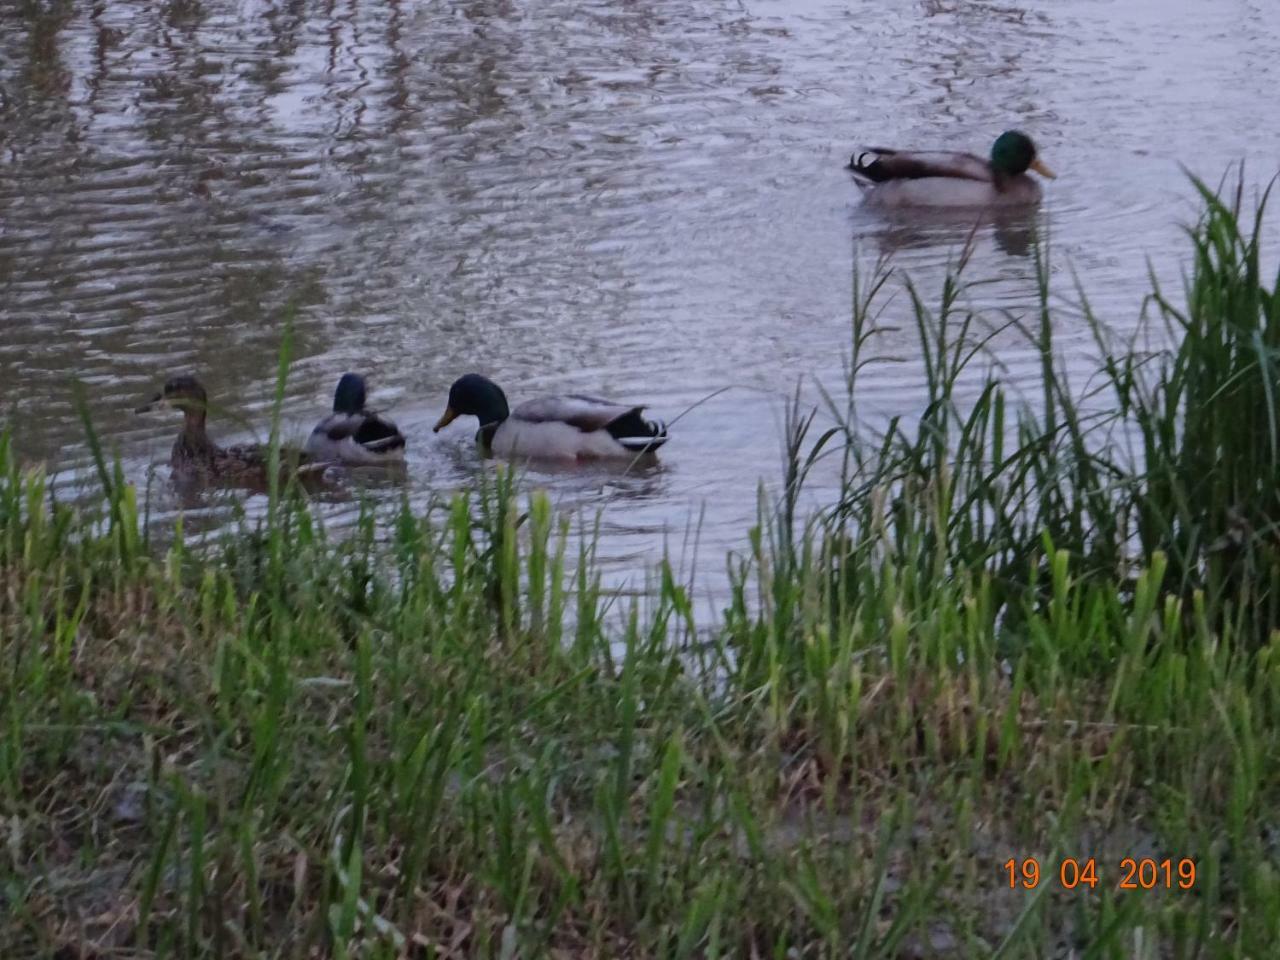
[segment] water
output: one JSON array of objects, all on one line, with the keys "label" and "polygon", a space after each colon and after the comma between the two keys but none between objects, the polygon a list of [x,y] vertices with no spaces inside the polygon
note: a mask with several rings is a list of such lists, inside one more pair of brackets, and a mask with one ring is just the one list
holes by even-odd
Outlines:
[{"label": "water", "polygon": [[[514,399],[568,389],[645,402],[667,419],[714,393],[677,423],[659,467],[630,474],[599,467],[531,473],[562,506],[604,510],[602,554],[621,571],[684,546],[696,526],[703,569],[744,540],[760,482],[778,478],[782,406],[800,379],[810,400],[819,382],[838,388],[848,343],[853,265],[886,253],[932,293],[970,226],[955,220],[888,221],[862,208],[843,165],[858,143],[985,150],[1004,127],[1027,129],[1059,175],[1036,217],[980,227],[971,275],[997,280],[980,293],[987,306],[1021,312],[1035,303],[1030,236],[1051,230],[1057,293],[1070,301],[1074,270],[1108,323],[1131,329],[1147,286],[1146,257],[1176,280],[1184,248],[1179,229],[1197,210],[1180,164],[1216,183],[1231,162],[1246,161],[1250,182],[1266,182],[1280,162],[1280,25],[1263,0],[1047,0],[1031,3],[769,0],[742,2],[464,0],[460,2],[46,2],[0,0],[0,403],[22,455],[74,476],[86,454],[68,383],[75,376],[88,385],[98,426],[140,484],[166,456],[177,424],[131,413],[171,370],[197,372],[217,403],[210,429],[222,442],[265,437],[284,315],[293,307],[295,359],[284,408],[291,433],[301,436],[326,409],[338,374],[352,368],[369,374],[373,404],[390,410],[410,439],[409,491],[417,499],[475,482],[474,422],[431,435],[451,380],[470,369],[489,373]],[[922,402],[918,364],[875,366],[864,381],[865,403],[884,414],[917,412]],[[1012,380],[1035,373],[1036,356],[1012,335],[998,349]],[[1064,309],[1061,346],[1090,370],[1086,329]],[[905,332],[879,348],[912,361],[915,352]],[[180,506],[160,482],[154,495],[161,516]],[[907,301],[899,295],[885,318],[906,321]],[[316,505],[340,523],[351,504]]]}]

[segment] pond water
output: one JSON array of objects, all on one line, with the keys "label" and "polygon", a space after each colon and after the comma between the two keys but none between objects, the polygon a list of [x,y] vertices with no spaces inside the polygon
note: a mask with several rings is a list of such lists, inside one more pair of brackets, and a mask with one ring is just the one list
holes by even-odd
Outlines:
[{"label": "pond water", "polygon": [[[387,409],[410,438],[407,487],[415,499],[471,484],[482,465],[471,442],[475,421],[432,435],[451,380],[470,369],[490,374],[514,400],[570,389],[648,403],[656,416],[680,419],[658,467],[626,474],[594,467],[530,473],[563,506],[602,511],[602,555],[622,571],[683,547],[696,527],[702,567],[743,542],[761,484],[778,478],[782,408],[799,383],[810,400],[821,383],[838,390],[849,342],[853,267],[886,253],[931,296],[971,227],[966,219],[889,221],[863,208],[843,164],[857,144],[986,149],[1002,128],[1025,128],[1058,175],[1033,217],[979,226],[970,276],[996,281],[979,289],[987,306],[1021,312],[1035,306],[1030,237],[1051,231],[1055,290],[1071,301],[1074,271],[1106,322],[1131,329],[1148,286],[1147,260],[1176,280],[1196,205],[1182,166],[1216,183],[1232,162],[1245,161],[1249,183],[1264,183],[1280,164],[1280,25],[1267,0],[1045,0],[1039,2],[755,0],[405,0],[200,0],[84,2],[0,0],[0,406],[23,456],[74,477],[87,456],[69,385],[73,376],[87,384],[97,425],[140,484],[166,456],[177,424],[132,414],[169,371],[195,371],[211,389],[213,435],[224,442],[265,436],[284,319],[293,304],[294,358],[284,409],[291,433],[301,436],[326,409],[338,374],[352,368],[369,375],[373,405]],[[909,362],[873,367],[862,385],[865,402],[880,413],[912,415],[921,405],[920,372],[907,334],[878,347]],[[1061,311],[1060,346],[1090,369],[1088,333],[1075,312]],[[1011,379],[1035,371],[1036,355],[1014,337],[999,350]],[[160,517],[178,506],[161,481],[152,491]],[[898,296],[885,316],[906,322],[907,300]],[[340,523],[350,503],[316,505]]]}]

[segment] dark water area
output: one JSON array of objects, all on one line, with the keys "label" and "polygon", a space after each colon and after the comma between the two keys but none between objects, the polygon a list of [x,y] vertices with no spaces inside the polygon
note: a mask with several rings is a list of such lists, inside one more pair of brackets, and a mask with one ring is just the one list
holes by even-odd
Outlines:
[{"label": "dark water area", "polygon": [[[408,491],[416,501],[474,483],[481,462],[466,425],[431,434],[452,379],[472,369],[491,375],[514,399],[572,390],[643,402],[668,420],[707,397],[678,422],[659,466],[631,472],[595,467],[529,472],[561,507],[601,511],[601,555],[623,572],[685,547],[696,527],[703,565],[714,567],[754,520],[759,484],[778,480],[784,401],[796,391],[815,401],[820,383],[838,392],[849,344],[853,269],[885,255],[931,295],[973,225],[967,218],[887,218],[863,208],[842,164],[858,143],[985,150],[1002,128],[1027,129],[1058,176],[1035,214],[979,225],[969,277],[993,280],[974,292],[984,308],[1021,314],[1035,309],[1034,237],[1051,236],[1060,348],[1090,372],[1090,336],[1072,305],[1076,274],[1102,318],[1122,332],[1134,328],[1148,283],[1147,261],[1175,284],[1185,257],[1181,229],[1198,209],[1183,167],[1214,182],[1243,160],[1248,182],[1264,184],[1280,167],[1280,21],[1262,0],[1045,0],[1031,3],[594,0],[272,3],[205,0],[0,1],[0,408],[22,456],[74,480],[88,455],[69,383],[85,382],[98,428],[140,485],[166,456],[177,424],[131,412],[172,370],[198,373],[212,392],[214,437],[225,442],[266,437],[282,330],[292,316],[294,361],[284,406],[288,435],[301,436],[327,408],[339,373],[353,368],[369,375],[373,403],[389,411],[409,437]],[[875,348],[902,361],[869,368],[860,401],[885,416],[918,413],[923,398],[906,297],[895,297],[884,318],[905,328]],[[1011,380],[1035,375],[1038,357],[1012,335],[995,346]],[[153,513],[163,520],[183,506],[166,488],[163,467],[152,481]],[[337,525],[355,510],[347,500],[315,507]],[[405,487],[386,483],[372,493],[395,503]],[[226,512],[220,498],[204,511],[209,525]]]}]

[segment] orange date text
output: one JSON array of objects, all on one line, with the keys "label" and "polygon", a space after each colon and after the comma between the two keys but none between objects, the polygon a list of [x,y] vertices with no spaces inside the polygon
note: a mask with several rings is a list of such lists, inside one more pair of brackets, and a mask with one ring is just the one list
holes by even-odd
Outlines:
[{"label": "orange date text", "polygon": [[[1093,889],[1105,880],[1095,857],[1081,858],[1067,857],[1043,867],[1035,857],[1009,858],[1003,865],[1009,888],[1035,889],[1043,882],[1055,883],[1064,889],[1073,890],[1080,888]],[[1196,882],[1196,863],[1191,858],[1163,859],[1126,857],[1120,860],[1118,867],[1105,878],[1120,890],[1191,889]]]}]

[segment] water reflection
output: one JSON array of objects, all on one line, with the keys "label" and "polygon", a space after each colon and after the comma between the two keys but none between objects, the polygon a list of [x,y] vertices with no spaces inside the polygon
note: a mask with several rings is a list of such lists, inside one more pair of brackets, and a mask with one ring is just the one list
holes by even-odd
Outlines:
[{"label": "water reflection", "polygon": [[649,454],[632,459],[596,460],[577,463],[555,460],[506,459],[486,454],[469,436],[461,438],[457,430],[436,450],[459,476],[468,476],[474,485],[485,482],[480,475],[498,468],[514,470],[534,486],[552,485],[575,490],[585,501],[640,500],[661,499],[667,492],[668,469],[659,456]]},{"label": "water reflection", "polygon": [[[955,249],[990,238],[998,249],[1010,257],[1028,257],[1033,253],[1039,232],[1039,222],[1043,214],[1038,208],[1008,209],[992,208],[985,210],[939,208],[860,211],[855,224],[855,235],[872,237],[882,255],[893,257],[905,251],[919,249]],[[882,222],[879,226],[867,222],[873,218]]]}]

